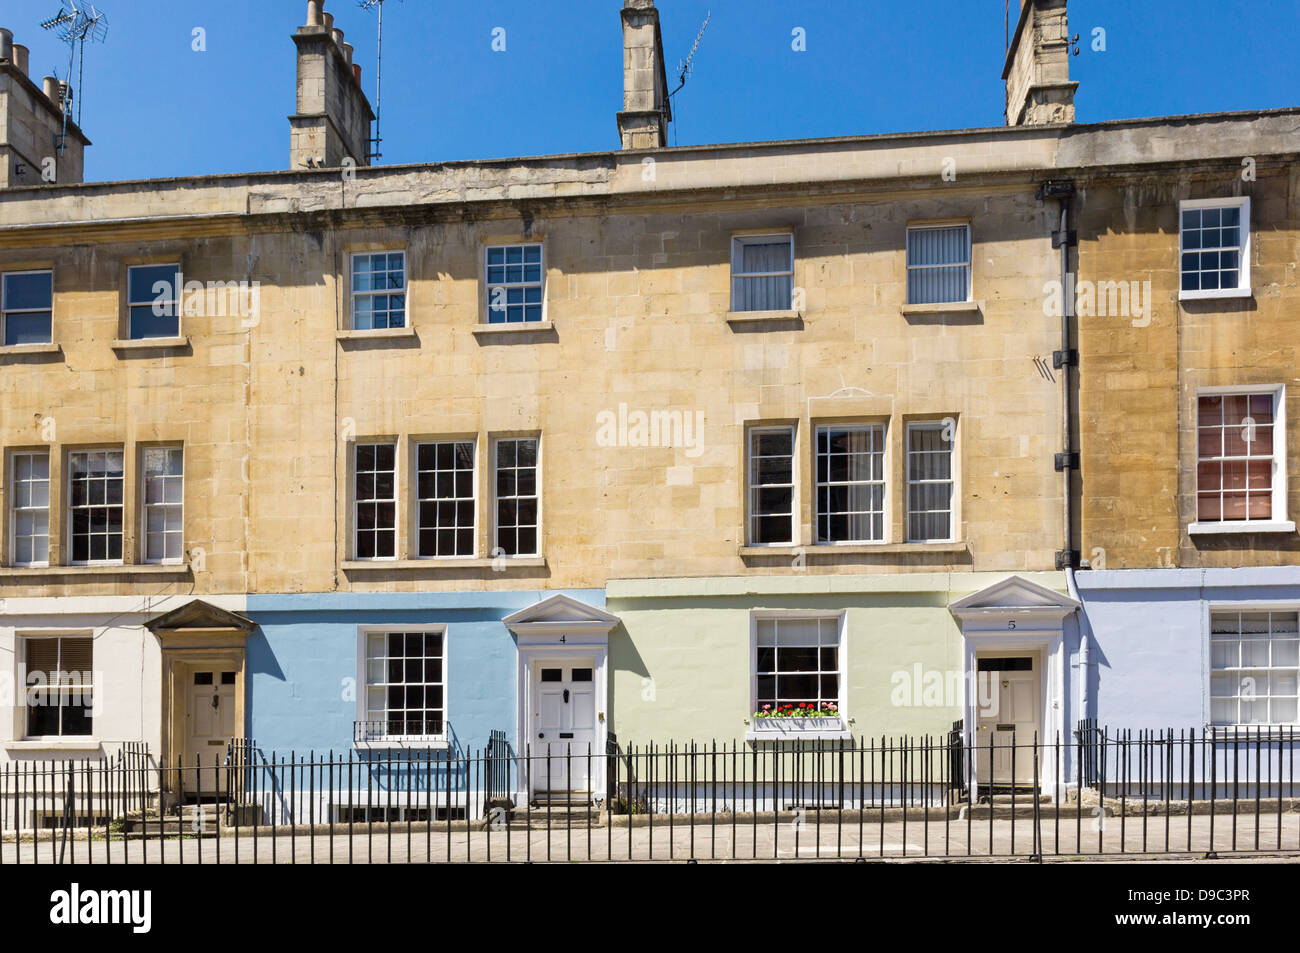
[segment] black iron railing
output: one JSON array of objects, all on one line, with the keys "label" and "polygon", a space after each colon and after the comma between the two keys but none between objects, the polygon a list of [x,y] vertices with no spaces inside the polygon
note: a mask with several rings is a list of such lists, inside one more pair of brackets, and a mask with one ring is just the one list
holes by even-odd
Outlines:
[{"label": "black iron railing", "polygon": [[439,741],[446,738],[445,724],[441,720],[429,718],[425,719],[404,720],[398,719],[364,720],[354,722],[353,739],[354,743],[393,742],[400,741],[416,742]]},{"label": "black iron railing", "polygon": [[606,747],[557,745],[512,750],[506,732],[494,731],[482,749],[376,746],[315,753],[264,751],[249,739],[233,741],[224,756],[177,765],[155,761],[141,745],[96,762],[11,762],[0,767],[0,862],[227,863],[234,862],[596,860],[911,857],[1039,859],[1117,854],[1300,853],[1300,796],[1296,783],[1297,729],[1118,731],[1085,722],[1069,737],[1027,738],[1009,731],[945,732],[934,736],[823,741],[632,744],[611,737]]}]

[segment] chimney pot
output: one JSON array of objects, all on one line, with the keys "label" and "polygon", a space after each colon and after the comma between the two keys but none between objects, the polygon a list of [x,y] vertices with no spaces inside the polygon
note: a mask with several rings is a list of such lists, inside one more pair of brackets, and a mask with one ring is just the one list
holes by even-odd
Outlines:
[{"label": "chimney pot", "polygon": [[12,46],[12,61],[17,69],[26,77],[28,74],[28,68],[29,52],[27,47],[21,44],[15,43]]},{"label": "chimney pot", "polygon": [[43,80],[44,95],[57,107],[61,108],[61,101],[60,84],[56,77],[52,76],[46,76]]},{"label": "chimney pot", "polygon": [[362,69],[361,64],[352,63],[353,75],[359,86],[361,82]]},{"label": "chimney pot", "polygon": [[341,47],[345,57],[346,62],[350,65],[352,64],[354,49],[351,43],[341,43]]},{"label": "chimney pot", "polygon": [[339,48],[341,53],[344,42],[344,31],[341,29],[335,28],[331,30],[331,36],[334,42]]},{"label": "chimney pot", "polygon": [[12,57],[12,32],[4,28],[0,28],[0,60],[10,60]]},{"label": "chimney pot", "polygon": [[323,0],[309,0],[306,26],[319,26],[323,25]]},{"label": "chimney pot", "polygon": [[323,11],[323,4],[322,7],[322,15],[323,25],[325,26],[326,30],[332,32],[333,28],[334,18],[333,14]]}]

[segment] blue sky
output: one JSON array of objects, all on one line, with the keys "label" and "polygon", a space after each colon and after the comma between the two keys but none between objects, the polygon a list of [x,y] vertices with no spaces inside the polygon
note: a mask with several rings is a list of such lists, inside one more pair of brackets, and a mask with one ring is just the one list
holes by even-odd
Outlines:
[{"label": "blue sky", "polygon": [[[659,0],[669,70],[685,57],[707,12],[713,15],[686,86],[674,100],[674,144],[798,138],[1001,125],[1002,119],[1003,4],[1000,0]],[[386,0],[383,121],[384,164],[607,150],[618,147],[614,115],[621,105],[621,0]],[[94,145],[87,157],[88,181],[279,169],[288,166],[288,116],[294,109],[295,61],[291,33],[305,18],[306,0],[103,0],[110,22],[106,44],[87,47],[83,124]],[[1080,35],[1080,54],[1072,60],[1079,121],[1300,105],[1300,0],[1281,0],[1256,7],[1236,0],[1071,0],[1070,29]],[[57,11],[60,0],[0,0],[0,22],[30,49],[33,78],[67,70],[67,49],[37,24]],[[350,0],[326,0],[353,45],[368,94],[374,90],[375,16]],[[192,30],[206,30],[206,52],[192,51]],[[490,49],[495,27],[505,28],[506,51]],[[806,31],[806,52],[790,48],[796,26]],[[1105,52],[1092,50],[1095,27],[1105,29]]]}]

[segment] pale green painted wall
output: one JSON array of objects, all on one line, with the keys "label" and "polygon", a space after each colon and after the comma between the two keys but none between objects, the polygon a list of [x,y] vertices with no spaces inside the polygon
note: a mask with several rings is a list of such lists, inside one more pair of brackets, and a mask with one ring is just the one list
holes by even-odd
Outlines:
[{"label": "pale green painted wall", "polygon": [[[961,673],[961,629],[946,607],[954,600],[1005,578],[1007,574],[942,573],[824,578],[696,579],[614,582],[607,587],[607,607],[623,620],[610,637],[610,666],[613,671],[612,727],[622,745],[659,741],[743,741],[750,712],[750,613],[759,609],[846,610],[846,710],[854,735],[940,734],[960,716],[960,687],[954,683],[950,697],[923,699],[941,704],[895,705],[893,673],[905,672],[910,687],[916,664],[927,672]],[[1063,573],[1022,573],[1023,577],[1064,592]]]}]

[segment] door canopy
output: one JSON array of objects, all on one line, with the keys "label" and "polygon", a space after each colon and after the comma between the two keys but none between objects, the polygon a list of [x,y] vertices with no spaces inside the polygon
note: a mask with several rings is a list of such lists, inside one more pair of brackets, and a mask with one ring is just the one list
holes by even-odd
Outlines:
[{"label": "door canopy", "polygon": [[606,636],[620,621],[618,617],[602,609],[590,605],[568,595],[557,593],[523,609],[506,616],[503,621],[509,630],[517,635],[542,635],[548,632],[578,632]]}]

